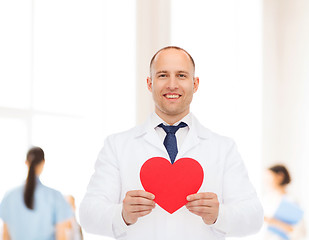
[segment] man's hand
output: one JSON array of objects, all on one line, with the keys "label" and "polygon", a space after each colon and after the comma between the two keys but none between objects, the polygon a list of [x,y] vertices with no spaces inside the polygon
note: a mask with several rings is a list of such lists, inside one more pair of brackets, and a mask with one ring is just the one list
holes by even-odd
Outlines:
[{"label": "man's hand", "polygon": [[154,195],[148,192],[141,190],[135,190],[131,191],[128,191],[123,201],[122,216],[126,224],[129,225],[134,224],[138,219],[138,218],[146,215],[150,213],[155,206],[155,202],[153,201],[155,197]]},{"label": "man's hand", "polygon": [[186,205],[187,209],[191,212],[201,217],[205,223],[209,225],[215,223],[218,217],[219,205],[218,199],[216,194],[211,192],[204,192],[200,193],[194,194],[187,196],[187,200],[188,202]]}]

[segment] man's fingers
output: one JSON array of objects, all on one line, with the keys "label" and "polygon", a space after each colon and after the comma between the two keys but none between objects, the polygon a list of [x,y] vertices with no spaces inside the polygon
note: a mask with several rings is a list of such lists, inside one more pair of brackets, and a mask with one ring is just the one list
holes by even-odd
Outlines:
[{"label": "man's fingers", "polygon": [[147,211],[151,211],[155,206],[155,205],[148,206],[142,205],[134,205],[130,207],[130,212],[134,213]]},{"label": "man's fingers", "polygon": [[192,194],[188,196],[187,197],[187,201],[192,201],[202,199],[215,199],[213,198],[217,199],[217,195],[215,193],[211,192],[202,192],[200,193]]},{"label": "man's fingers", "polygon": [[218,216],[219,204],[218,198],[216,194],[211,192],[200,192],[202,193],[198,193],[187,196],[187,200],[188,202],[186,205],[187,209],[192,213],[202,217],[203,221],[207,224],[212,224],[216,222]]},{"label": "man's fingers", "polygon": [[127,225],[134,224],[137,220],[138,218],[146,215],[150,213],[155,206],[155,204],[154,200],[155,196],[151,193],[141,190],[133,190],[127,192],[125,197],[123,201],[122,215],[123,219]]},{"label": "man's fingers", "polygon": [[155,198],[155,195],[151,193],[147,192],[143,190],[131,190],[133,191],[129,191],[125,194],[128,196],[133,197],[141,197],[152,200]]},{"label": "man's fingers", "polygon": [[218,201],[210,200],[196,200],[194,201],[188,202],[186,205],[187,208],[194,207],[213,208],[217,208],[219,207],[219,203]]},{"label": "man's fingers", "polygon": [[150,213],[151,213],[152,210],[144,210],[146,211],[142,211],[135,213],[133,213],[137,218],[145,216]]},{"label": "man's fingers", "polygon": [[131,198],[134,202],[134,204],[139,205],[153,205],[154,203],[154,201],[152,200],[141,197],[133,197]]},{"label": "man's fingers", "polygon": [[210,207],[214,205],[214,202],[211,200],[204,199],[200,199],[198,200],[194,200],[187,203],[186,206],[201,206]]},{"label": "man's fingers", "polygon": [[212,224],[216,222],[217,218],[217,216],[216,216],[212,213],[206,213],[206,214],[203,212],[195,211],[191,210],[190,212],[198,216],[202,217],[205,223],[208,224]]},{"label": "man's fingers", "polygon": [[124,222],[128,225],[134,224],[138,219],[139,218],[144,216],[150,213],[151,213],[152,209],[145,210],[136,212],[130,212],[128,213],[124,211],[122,211],[122,215]]},{"label": "man's fingers", "polygon": [[203,212],[193,210],[189,210],[190,212],[202,217],[203,216],[206,214]]},{"label": "man's fingers", "polygon": [[123,201],[124,204],[127,205],[139,205],[154,206],[155,204],[156,203],[152,200],[147,199],[142,197],[126,197]]},{"label": "man's fingers", "polygon": [[186,206],[188,210],[192,212],[207,213],[214,213],[216,211],[215,208],[211,207],[199,206]]}]

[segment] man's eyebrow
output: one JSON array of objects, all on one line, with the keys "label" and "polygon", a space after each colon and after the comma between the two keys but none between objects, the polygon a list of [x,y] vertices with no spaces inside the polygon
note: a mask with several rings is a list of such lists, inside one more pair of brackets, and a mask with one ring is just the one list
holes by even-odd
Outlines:
[{"label": "man's eyebrow", "polygon": [[176,72],[178,73],[182,73],[189,74],[189,72],[183,70],[179,70],[179,71]]},{"label": "man's eyebrow", "polygon": [[165,70],[161,70],[155,73],[157,74],[155,75],[163,73],[167,73],[169,72]]},{"label": "man's eyebrow", "polygon": [[[178,74],[184,74],[189,75],[189,72],[184,70],[179,70],[175,72]],[[165,70],[161,70],[157,72],[156,71],[156,75],[163,74],[164,73],[165,74],[169,72],[170,71]]]}]

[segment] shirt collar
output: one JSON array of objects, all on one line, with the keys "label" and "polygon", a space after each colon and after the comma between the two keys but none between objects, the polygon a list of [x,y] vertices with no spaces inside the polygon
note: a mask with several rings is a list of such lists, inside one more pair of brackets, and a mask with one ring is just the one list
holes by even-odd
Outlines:
[{"label": "shirt collar", "polygon": [[[170,125],[163,120],[154,112],[153,113],[150,118],[151,126],[151,127],[155,129],[159,124],[163,123],[165,125]],[[189,128],[190,129],[192,125],[192,115],[190,111],[183,119],[182,119],[174,124],[173,125],[175,126],[179,124],[181,122],[183,122],[187,124]]]}]

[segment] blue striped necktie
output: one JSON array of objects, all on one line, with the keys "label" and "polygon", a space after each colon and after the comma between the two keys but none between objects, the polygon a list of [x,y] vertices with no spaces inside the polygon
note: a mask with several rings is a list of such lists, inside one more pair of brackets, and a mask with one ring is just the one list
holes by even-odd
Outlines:
[{"label": "blue striped necktie", "polygon": [[163,143],[170,157],[171,163],[173,164],[175,160],[177,153],[178,153],[177,142],[175,134],[179,128],[182,128],[187,126],[187,124],[183,122],[176,126],[166,126],[163,124],[162,123],[157,126],[163,128],[166,133],[166,136]]}]

